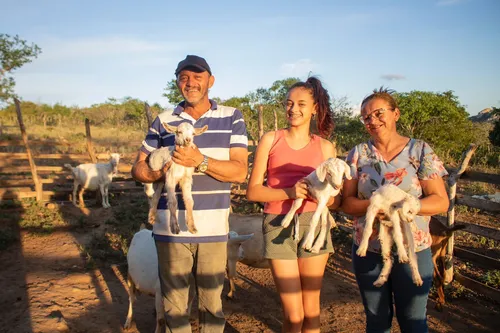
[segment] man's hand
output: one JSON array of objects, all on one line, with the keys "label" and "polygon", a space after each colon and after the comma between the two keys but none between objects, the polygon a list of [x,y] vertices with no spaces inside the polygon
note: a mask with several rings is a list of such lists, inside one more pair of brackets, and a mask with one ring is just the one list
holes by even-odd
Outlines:
[{"label": "man's hand", "polygon": [[172,155],[172,158],[175,163],[187,167],[196,167],[203,162],[204,157],[196,146],[193,145],[193,147],[186,147],[176,146],[175,150]]}]

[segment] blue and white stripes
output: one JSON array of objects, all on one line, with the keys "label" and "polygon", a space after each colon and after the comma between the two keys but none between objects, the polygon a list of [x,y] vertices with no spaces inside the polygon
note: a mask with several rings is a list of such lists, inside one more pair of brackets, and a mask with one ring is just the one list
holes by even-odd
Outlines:
[{"label": "blue and white stripes", "polygon": [[[198,232],[194,234],[189,233],[185,224],[185,209],[180,189],[177,187],[178,211],[178,218],[181,231],[178,235],[171,234],[169,227],[169,215],[166,194],[164,192],[158,204],[157,218],[154,226],[153,233],[156,240],[172,242],[192,243],[226,241],[228,232],[228,221],[230,202],[230,183],[221,182],[207,175],[196,172],[193,176],[193,185],[192,190],[194,202],[194,210],[193,215]],[[201,128],[207,124],[208,129],[205,133],[194,137],[194,143],[204,155],[219,160],[229,160],[229,153],[231,148],[248,148],[247,132],[243,116],[240,111],[234,108],[222,106],[211,100],[211,108],[203,116],[196,120],[184,112],[182,103],[173,110],[164,111],[155,119],[144,140],[141,149],[144,153],[149,154],[156,149],[167,146],[171,147],[175,145],[175,136],[165,130],[162,123],[167,123],[176,126],[183,122],[189,121],[196,128]]]}]

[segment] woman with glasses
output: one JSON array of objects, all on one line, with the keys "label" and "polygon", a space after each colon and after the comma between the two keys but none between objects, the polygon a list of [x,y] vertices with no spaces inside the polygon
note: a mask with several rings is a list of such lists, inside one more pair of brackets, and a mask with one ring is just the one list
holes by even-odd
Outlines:
[{"label": "woman with glasses", "polygon": [[[352,180],[345,180],[343,192],[342,208],[344,212],[354,216],[354,231],[352,255],[354,270],[365,310],[367,332],[390,332],[394,308],[402,332],[427,332],[426,309],[428,296],[432,281],[433,269],[430,246],[431,238],[429,231],[429,216],[447,211],[449,202],[442,177],[448,175],[443,164],[428,144],[420,140],[403,136],[398,133],[396,124],[400,117],[400,112],[391,90],[380,88],[364,99],[361,105],[361,120],[371,137],[369,141],[358,145],[351,150],[347,158],[347,163],[351,166]],[[374,226],[367,254],[363,258],[356,254],[363,233],[366,212],[372,192],[386,184],[393,184],[420,199],[420,210],[412,225],[412,231],[417,253],[419,271],[423,280],[423,286],[416,286],[412,280],[410,266],[406,263],[399,263],[397,255],[393,252],[393,266],[388,282],[379,288],[373,285],[383,266],[378,237],[378,222]]]}]

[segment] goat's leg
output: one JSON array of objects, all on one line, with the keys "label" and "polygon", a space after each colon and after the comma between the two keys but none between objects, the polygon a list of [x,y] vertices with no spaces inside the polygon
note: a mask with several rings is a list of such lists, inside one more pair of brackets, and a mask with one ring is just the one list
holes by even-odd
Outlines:
[{"label": "goat's leg", "polygon": [[161,182],[153,184],[154,192],[154,193],[151,199],[150,208],[148,214],[148,220],[150,224],[154,224],[156,221],[156,216],[158,203],[161,197],[164,186],[164,182]]},{"label": "goat's leg", "polygon": [[410,223],[404,223],[405,233],[405,237],[407,241],[408,245],[409,263],[411,269],[413,282],[418,286],[422,286],[420,285],[424,284],[418,269],[418,263],[416,254],[415,250],[415,246],[412,232],[411,231]]},{"label": "goat's leg", "polygon": [[234,259],[228,259],[227,261],[227,265],[226,270],[228,278],[230,285],[230,290],[227,296],[230,300],[231,299],[235,298],[236,294],[236,290],[235,281],[237,275],[236,266],[236,260]]},{"label": "goat's leg", "polygon": [[131,326],[132,319],[133,313],[133,304],[136,298],[136,289],[135,284],[131,278],[130,273],[128,273],[127,281],[129,298],[129,307],[127,316],[126,321],[124,325],[124,329],[129,329]]},{"label": "goat's leg", "polygon": [[367,248],[368,250],[369,240],[371,235],[373,231],[373,224],[377,214],[378,210],[378,205],[369,205],[365,219],[365,224],[363,232],[361,241],[357,250],[356,253],[358,256],[362,257],[366,256]]},{"label": "goat's leg", "polygon": [[78,207],[76,200],[77,193],[79,184],[78,182],[74,181],[73,190],[73,194],[72,199],[73,205]]},{"label": "goat's leg", "polygon": [[108,206],[106,202],[105,189],[105,185],[103,184],[99,184],[99,189],[101,194],[102,200],[102,207],[104,208],[108,208]]},{"label": "goat's leg", "polygon": [[197,233],[197,231],[194,220],[193,215],[194,201],[192,195],[192,178],[187,175],[186,174],[182,180],[181,178],[180,184],[182,191],[183,200],[185,205],[185,217],[187,228],[190,233]]},{"label": "goat's leg", "polygon": [[299,198],[294,200],[292,205],[289,211],[285,216],[281,222],[281,226],[285,228],[287,228],[294,217],[296,212],[298,208],[300,208],[302,204],[304,199],[303,198]]},{"label": "goat's leg", "polygon": [[111,206],[109,202],[109,184],[106,184],[104,187],[105,191],[105,194],[106,202],[109,209]]},{"label": "goat's leg", "polygon": [[404,245],[403,238],[402,228],[401,223],[406,224],[400,217],[399,213],[396,209],[391,215],[391,221],[393,222],[392,231],[394,242],[396,245],[398,255],[398,259],[400,263],[405,263],[409,261],[408,255]]},{"label": "goat's leg", "polygon": [[319,253],[319,252],[325,243],[327,235],[327,234],[331,228],[331,225],[329,217],[330,213],[327,207],[325,207],[322,212],[321,217],[321,228],[320,232],[313,245],[313,246],[310,251],[313,253]]},{"label": "goat's leg", "polygon": [[79,205],[81,208],[85,208],[86,207],[85,204],[83,197],[83,194],[85,189],[83,185],[81,185],[81,186],[78,193],[79,199]]},{"label": "goat's leg", "polygon": [[308,232],[303,242],[302,247],[303,248],[307,250],[311,249],[313,245],[315,237],[315,232],[320,218],[323,212],[323,209],[327,207],[326,206],[328,198],[324,198],[326,199],[320,199],[320,200],[314,213],[313,214]]},{"label": "goat's leg", "polygon": [[393,260],[391,254],[391,249],[393,241],[391,234],[388,232],[388,228],[384,225],[380,223],[379,238],[381,246],[381,250],[383,259],[383,266],[378,278],[373,284],[373,285],[377,287],[381,287],[385,283],[386,283],[390,274],[393,264]]},{"label": "goat's leg", "polygon": [[180,229],[177,217],[177,213],[178,205],[175,190],[175,184],[176,183],[167,181],[165,185],[166,185],[168,204],[168,206],[170,214],[170,229],[173,234],[178,234],[180,231]]},{"label": "goat's leg", "polygon": [[155,295],[155,300],[156,322],[156,326],[155,333],[160,333],[165,332],[166,326],[165,316],[164,311],[165,311],[164,307],[163,298],[159,284],[158,280]]}]

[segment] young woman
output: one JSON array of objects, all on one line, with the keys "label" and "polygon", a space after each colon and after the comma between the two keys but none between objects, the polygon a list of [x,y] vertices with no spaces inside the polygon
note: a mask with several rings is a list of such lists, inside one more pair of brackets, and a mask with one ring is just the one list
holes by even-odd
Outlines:
[{"label": "young woman", "polygon": [[[253,167],[247,191],[247,200],[265,203],[263,229],[265,247],[264,256],[269,259],[275,283],[281,298],[284,317],[283,332],[301,332],[305,333],[320,332],[320,293],[323,276],[328,256],[333,250],[331,238],[327,236],[327,243],[317,255],[301,249],[301,240],[308,231],[312,215],[316,208],[316,204],[308,195],[307,184],[302,180],[325,160],[336,155],[335,149],[332,143],[326,139],[331,135],[334,125],[328,92],[317,78],[311,77],[305,82],[298,82],[289,89],[286,101],[286,116],[290,127],[286,129],[266,133],[262,138],[257,148]],[[293,222],[286,228],[281,227],[281,221],[291,207],[292,201],[297,198],[304,198],[304,204],[297,212],[300,225],[299,241],[294,241]],[[329,208],[337,208],[341,202],[338,196],[329,200]],[[312,118],[316,120],[318,136],[310,132]],[[264,186],[266,175],[268,180]]]},{"label": "young woman", "polygon": [[[346,161],[351,167],[353,179],[344,181],[342,211],[354,216],[354,241],[352,253],[354,270],[365,310],[367,332],[390,332],[393,314],[395,305],[397,319],[402,332],[424,333],[428,331],[426,319],[426,310],[428,295],[432,282],[433,266],[431,258],[429,224],[430,216],[447,211],[449,201],[442,177],[447,173],[442,163],[427,143],[400,135],[397,131],[396,124],[400,116],[400,110],[389,90],[380,89],[365,98],[361,106],[361,119],[371,138],[368,142],[360,144],[351,150]],[[374,227],[366,257],[360,257],[356,254],[364,228],[366,213],[372,191],[389,182],[420,199],[421,208],[414,222],[413,235],[416,247],[419,271],[424,282],[420,288],[413,283],[409,265],[401,263],[395,258],[389,281],[381,287],[373,287],[373,282],[377,279],[383,265],[378,238],[378,228]]]}]

